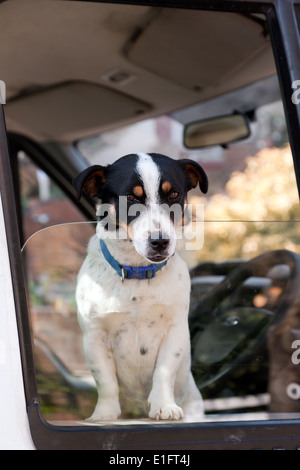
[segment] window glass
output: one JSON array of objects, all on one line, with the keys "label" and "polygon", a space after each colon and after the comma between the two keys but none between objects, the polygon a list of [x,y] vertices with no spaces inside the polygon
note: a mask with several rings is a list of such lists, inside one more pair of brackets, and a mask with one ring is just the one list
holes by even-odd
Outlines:
[{"label": "window glass", "polygon": [[23,248],[23,254],[27,268],[27,276],[29,300],[38,390],[41,407],[44,415],[49,420],[56,420],[83,419],[91,414],[96,394],[95,386],[87,368],[82,349],[82,334],[77,320],[75,295],[77,275],[86,254],[86,246],[95,230],[93,223],[84,222],[78,223],[62,224],[39,231],[30,238]]},{"label": "window glass", "polygon": [[[136,152],[159,152],[178,158],[191,158],[200,162],[208,174],[211,188],[205,197],[194,189],[189,195],[193,218],[187,240],[178,240],[179,249],[190,270],[192,285],[189,321],[192,347],[192,372],[205,400],[206,420],[267,419],[275,413],[277,417],[298,417],[300,392],[298,383],[300,355],[298,286],[300,281],[299,205],[291,152],[288,141],[282,104],[278,102],[259,108],[251,125],[251,138],[224,148],[217,147],[187,152],[182,143],[183,126],[169,116],[164,116],[104,134],[78,143],[79,149],[92,164],[106,164],[127,153]],[[83,355],[82,336],[76,317],[75,291],[77,274],[84,259],[89,238],[95,233],[95,224],[78,222],[78,215],[74,215],[68,214],[74,223],[66,224],[65,212],[60,220],[55,221],[58,225],[36,233],[25,245],[23,251],[28,267],[28,283],[31,317],[35,347],[39,396],[43,414],[50,422],[75,424],[91,415],[97,399],[96,387]],[[24,188],[29,188],[28,180],[35,181],[35,191],[23,190],[24,216],[33,218],[40,226],[51,213],[38,190],[36,169],[24,178]],[[52,203],[57,204],[62,194],[53,188],[50,192]],[[41,210],[32,212],[33,201]]]},{"label": "window glass", "polygon": [[77,208],[45,172],[35,165],[25,153],[20,151],[18,156],[23,226],[23,237],[25,241],[23,252],[27,275],[31,325],[32,326],[38,390],[42,408],[47,418],[54,417],[64,419],[79,417],[84,418],[91,408],[91,396],[95,391],[88,378],[81,383],[79,379],[81,393],[77,396],[67,379],[72,376],[86,371],[86,364],[83,358],[81,332],[77,321],[75,299],[76,276],[86,253],[86,243],[95,231],[93,225],[85,223],[86,219]]},{"label": "window glass", "polygon": [[19,171],[21,207],[22,208],[23,236],[25,241],[33,234],[38,231],[47,227],[62,223],[80,221],[85,221],[86,219],[82,214],[64,193],[45,172],[38,167],[23,151],[18,151],[18,161]]}]

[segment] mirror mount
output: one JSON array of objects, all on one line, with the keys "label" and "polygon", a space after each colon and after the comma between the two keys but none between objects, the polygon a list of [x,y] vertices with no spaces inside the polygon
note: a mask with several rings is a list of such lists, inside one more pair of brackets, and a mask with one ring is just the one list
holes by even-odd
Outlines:
[{"label": "mirror mount", "polygon": [[184,144],[187,149],[195,149],[210,146],[220,145],[224,148],[227,148],[228,144],[248,138],[250,134],[249,118],[246,114],[235,111],[232,114],[220,116],[188,123],[184,129]]}]

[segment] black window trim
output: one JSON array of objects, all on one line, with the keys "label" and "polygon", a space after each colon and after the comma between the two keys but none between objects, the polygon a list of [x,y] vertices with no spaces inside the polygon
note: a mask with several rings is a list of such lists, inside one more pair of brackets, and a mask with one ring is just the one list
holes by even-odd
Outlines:
[{"label": "black window trim", "polygon": [[[284,447],[294,449],[300,444],[300,422],[296,420],[279,420],[263,421],[162,424],[118,426],[114,425],[100,426],[60,426],[52,425],[45,421],[40,410],[35,379],[34,365],[24,272],[20,269],[22,262],[16,205],[3,108],[1,105],[0,116],[0,184],[10,260],[22,362],[27,409],[33,441],[38,449],[113,449],[150,450],[219,449],[280,448]],[[286,57],[285,48],[295,39],[291,31],[296,31],[293,14],[294,1],[285,2],[280,6],[281,0],[271,0],[262,4],[257,1],[246,2],[239,0],[207,1],[185,0],[178,1],[168,0],[165,6],[174,7],[248,12],[253,11],[266,13],[271,29],[274,51],[286,114],[299,188],[300,151],[299,126],[300,109],[291,103],[290,88],[293,79],[300,78],[299,64],[295,65],[292,57]],[[132,1],[122,3],[147,4],[144,2]],[[153,1],[152,4],[162,6],[162,2]],[[280,27],[277,15],[280,15],[281,20]],[[287,34],[290,38],[285,37],[285,44],[282,37]]]},{"label": "black window trim", "polygon": [[[52,180],[80,210],[87,218],[89,220],[95,220],[94,205],[89,198],[83,197],[83,201],[79,202],[78,201],[72,185],[71,177],[75,177],[78,173],[71,175],[67,173],[62,165],[60,165],[58,161],[53,159],[49,150],[48,152],[37,143],[31,139],[20,134],[10,132],[8,135],[8,143],[9,149],[14,182],[17,188],[19,184],[18,180],[19,176],[17,157],[18,151],[24,151],[25,153],[35,165],[44,171]],[[51,143],[48,143],[49,148],[51,148]],[[85,163],[88,167],[88,162]],[[82,168],[77,170],[82,171]]]}]

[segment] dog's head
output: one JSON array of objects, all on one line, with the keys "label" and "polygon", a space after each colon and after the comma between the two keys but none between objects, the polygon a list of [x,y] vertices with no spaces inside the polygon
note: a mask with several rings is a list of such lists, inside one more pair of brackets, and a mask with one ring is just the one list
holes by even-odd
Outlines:
[{"label": "dog's head", "polygon": [[73,181],[76,192],[79,200],[83,189],[92,198],[97,198],[101,203],[97,210],[98,220],[102,227],[115,238],[128,238],[138,253],[151,262],[158,263],[170,257],[175,252],[176,238],[175,229],[182,221],[188,191],[198,185],[204,194],[208,189],[208,180],[203,168],[197,163],[191,160],[174,160],[164,155],[152,154],[132,154],[122,157],[111,165],[106,166],[94,165],[81,172]]}]

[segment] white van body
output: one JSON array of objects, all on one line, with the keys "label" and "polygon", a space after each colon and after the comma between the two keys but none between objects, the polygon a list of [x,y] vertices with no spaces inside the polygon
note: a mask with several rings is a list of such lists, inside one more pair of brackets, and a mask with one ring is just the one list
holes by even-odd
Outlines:
[{"label": "white van body", "polygon": [[5,226],[2,208],[2,201],[0,196],[0,297],[1,301],[0,310],[0,414],[1,418],[0,435],[0,450],[33,450],[35,447],[32,441],[26,409],[25,395],[21,363],[20,351],[13,292]]}]

